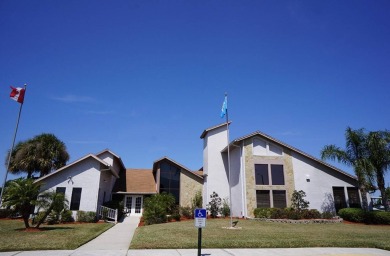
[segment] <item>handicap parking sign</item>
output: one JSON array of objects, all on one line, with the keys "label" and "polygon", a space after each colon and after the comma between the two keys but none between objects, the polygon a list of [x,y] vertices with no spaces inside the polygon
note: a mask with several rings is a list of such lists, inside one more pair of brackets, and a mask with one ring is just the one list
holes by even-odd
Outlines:
[{"label": "handicap parking sign", "polygon": [[204,209],[198,208],[200,209],[195,209],[194,214],[195,223],[195,227],[201,228],[205,227],[206,223],[206,219],[207,215],[206,209]]}]

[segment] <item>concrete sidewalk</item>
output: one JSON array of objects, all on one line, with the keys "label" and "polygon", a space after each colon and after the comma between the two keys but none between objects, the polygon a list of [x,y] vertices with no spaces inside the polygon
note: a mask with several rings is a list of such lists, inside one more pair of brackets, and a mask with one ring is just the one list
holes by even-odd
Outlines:
[{"label": "concrete sidewalk", "polygon": [[[281,249],[202,249],[201,254],[203,256],[280,256],[284,255],[289,256],[389,256],[390,252],[384,250],[368,248],[283,248]],[[175,249],[155,250],[151,250],[74,250],[40,251],[6,252],[0,253],[0,256],[53,256],[51,255],[60,256],[105,256],[103,255],[112,256],[197,256],[197,249]]]}]

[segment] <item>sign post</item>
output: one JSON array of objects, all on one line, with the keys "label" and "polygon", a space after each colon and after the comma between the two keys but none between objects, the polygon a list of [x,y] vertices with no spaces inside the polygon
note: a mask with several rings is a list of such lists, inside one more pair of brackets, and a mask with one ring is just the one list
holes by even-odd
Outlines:
[{"label": "sign post", "polygon": [[207,214],[206,209],[198,208],[200,209],[195,209],[194,213],[195,227],[199,228],[198,229],[198,256],[201,256],[201,252],[202,234],[202,227],[203,229],[206,225],[206,220]]}]

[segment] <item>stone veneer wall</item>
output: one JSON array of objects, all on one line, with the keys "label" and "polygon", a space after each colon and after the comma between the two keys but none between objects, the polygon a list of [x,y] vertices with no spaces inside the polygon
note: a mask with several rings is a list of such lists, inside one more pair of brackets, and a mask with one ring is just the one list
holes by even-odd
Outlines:
[{"label": "stone veneer wall", "polygon": [[199,191],[202,193],[203,181],[202,179],[194,175],[182,171],[180,175],[180,206],[184,207],[189,206],[187,207],[191,207],[191,203],[197,191]]},{"label": "stone veneer wall", "polygon": [[[291,197],[293,192],[295,188],[294,181],[293,168],[291,152],[283,147],[283,156],[253,156],[252,137],[244,141],[244,148],[245,154],[244,159],[245,168],[246,190],[247,211],[248,217],[254,217],[253,213],[255,208],[257,208],[256,190],[286,190],[287,206],[288,208],[291,204]],[[280,163],[284,165],[285,185],[256,185],[255,180],[255,175],[254,164]]]}]

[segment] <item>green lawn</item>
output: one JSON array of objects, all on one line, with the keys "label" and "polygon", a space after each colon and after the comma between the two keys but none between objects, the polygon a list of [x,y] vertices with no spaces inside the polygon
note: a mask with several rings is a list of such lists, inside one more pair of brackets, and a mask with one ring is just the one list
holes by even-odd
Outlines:
[{"label": "green lawn", "polygon": [[[239,220],[238,226],[242,228],[237,230],[230,230],[222,228],[230,225],[230,220],[223,220],[219,219],[213,220],[207,219],[206,226],[202,232],[203,236],[202,243],[202,248],[283,248],[306,247],[358,247],[377,248],[390,250],[390,226],[381,226],[357,224],[346,224],[342,223],[334,224],[296,224],[270,223],[261,221],[247,220]],[[185,221],[139,227],[136,231],[130,247],[132,249],[141,249],[145,248],[149,249],[178,248],[197,248],[197,228],[194,227],[194,221]]]},{"label": "green lawn", "polygon": [[40,231],[34,232],[28,232],[24,231],[24,223],[20,220],[6,220],[0,219],[0,251],[17,251],[21,250],[25,251],[30,250],[69,250],[78,248],[81,245],[89,241],[108,229],[113,226],[113,224],[107,223],[97,223],[75,224],[47,225],[43,225]]}]

